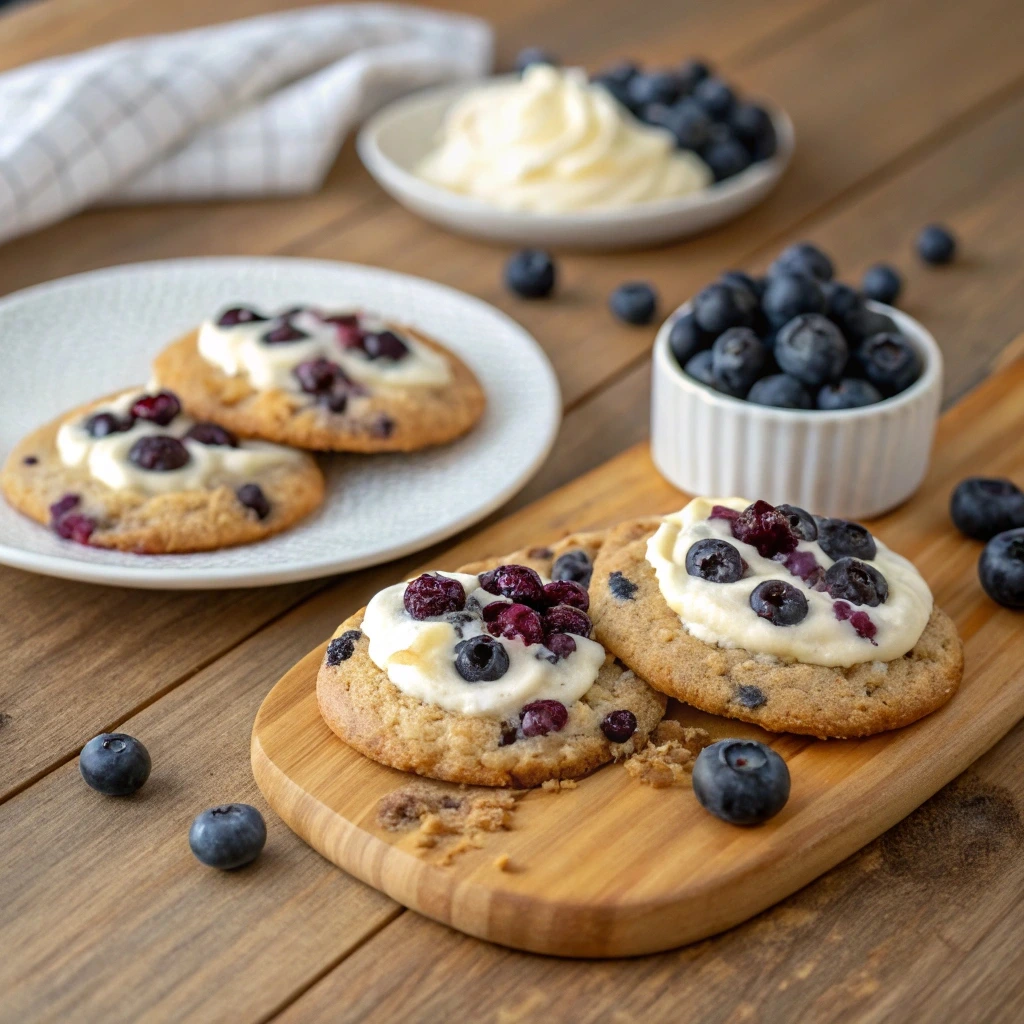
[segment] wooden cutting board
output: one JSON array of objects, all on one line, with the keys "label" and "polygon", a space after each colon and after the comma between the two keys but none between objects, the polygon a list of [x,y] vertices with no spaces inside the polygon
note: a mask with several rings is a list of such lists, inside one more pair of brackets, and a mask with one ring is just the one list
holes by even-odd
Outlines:
[{"label": "wooden cutting board", "polygon": [[[981,545],[962,538],[948,521],[948,495],[958,479],[971,474],[1007,475],[1024,482],[1024,359],[1001,371],[943,417],[931,472],[918,496],[871,527],[885,542],[914,559],[966,641],[966,674],[960,690],[944,708],[907,729],[858,741],[820,741],[775,734],[671,704],[669,716],[707,729],[714,738],[749,735],[771,743],[788,762],[792,778],[791,799],[777,818],[752,830],[726,825],[698,807],[689,785],[657,790],[636,782],[618,765],[605,766],[570,791],[531,791],[519,799],[510,830],[487,834],[483,845],[442,864],[451,837],[432,849],[417,848],[414,834],[383,831],[376,823],[377,802],[412,778],[364,758],[335,737],[319,718],[314,683],[325,644],[305,657],[268,693],[254,724],[251,749],[254,775],[267,800],[291,828],[329,860],[405,905],[464,932],[515,948],[575,957],[615,957],[659,951],[700,939],[743,921],[803,886],[894,824],[968,766],[1024,715],[1024,614],[1001,609],[983,595],[975,568]],[[686,499],[657,476],[643,447],[635,448],[465,543],[430,568],[444,568],[631,516],[679,508]],[[355,609],[339,608],[339,621]]]}]

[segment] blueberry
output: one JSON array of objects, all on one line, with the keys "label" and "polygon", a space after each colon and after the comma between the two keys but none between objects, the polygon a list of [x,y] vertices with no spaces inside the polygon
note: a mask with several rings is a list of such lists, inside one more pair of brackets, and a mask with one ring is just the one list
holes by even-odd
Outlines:
[{"label": "blueberry", "polygon": [[600,727],[603,733],[608,740],[615,743],[625,743],[630,739],[636,730],[638,724],[635,714],[627,709],[621,709],[610,713],[600,722]]},{"label": "blueberry", "polygon": [[699,152],[708,143],[711,121],[705,111],[692,100],[684,99],[673,106],[664,124],[675,136],[678,147]]},{"label": "blueberry", "polygon": [[951,497],[950,510],[952,521],[961,532],[974,539],[987,541],[997,534],[1010,530],[1024,527],[1024,494],[1010,479],[970,477],[958,484]]},{"label": "blueberry", "polygon": [[754,161],[766,160],[775,154],[777,146],[777,139],[774,125],[770,116],[763,108],[751,103],[738,103],[733,109],[729,119],[729,123],[736,137],[744,144]]},{"label": "blueberry", "polygon": [[679,72],[680,87],[684,94],[690,94],[700,82],[709,77],[711,73],[709,65],[700,59],[689,59],[681,65]]},{"label": "blueberry", "polygon": [[752,327],[754,320],[753,311],[747,298],[742,291],[727,283],[717,282],[702,289],[693,299],[693,314],[697,324],[708,336],[716,337],[732,327]]},{"label": "blueberry", "polygon": [[581,549],[573,549],[560,556],[554,563],[551,575],[553,581],[571,581],[576,582],[585,587],[589,586],[593,570],[593,564],[586,552]]},{"label": "blueberry", "polygon": [[698,756],[693,768],[692,781],[694,793],[701,806],[724,821],[739,825],[754,825],[765,821],[777,814],[787,802],[790,791],[790,776],[785,761],[770,747],[757,741],[737,739],[725,739],[705,747]]},{"label": "blueberry", "polygon": [[815,517],[818,531],[818,542],[823,551],[835,561],[847,556],[866,561],[874,559],[877,553],[877,546],[871,533],[860,524],[836,518]]},{"label": "blueberry", "polygon": [[516,564],[506,564],[480,574],[479,579],[481,588],[494,595],[507,597],[512,601],[540,607],[546,606],[542,580],[538,573],[530,567]]},{"label": "blueberry", "polygon": [[714,378],[712,365],[713,359],[712,352],[708,349],[697,353],[684,365],[684,373],[703,384],[717,390],[717,385]]},{"label": "blueberry", "polygon": [[851,557],[842,557],[826,570],[824,580],[825,586],[830,596],[837,600],[844,600],[856,605],[876,606],[885,602],[888,595],[888,586],[884,577],[875,567]]},{"label": "blueberry", "polygon": [[779,274],[802,274],[813,277],[820,282],[830,281],[834,276],[834,266],[830,258],[818,247],[811,243],[804,241],[789,246],[780,253],[769,269],[769,276],[775,276]]},{"label": "blueberry", "polygon": [[925,227],[920,233],[916,242],[916,249],[921,259],[930,264],[939,265],[948,263],[953,259],[956,249],[956,239],[950,231],[941,225],[933,224]]},{"label": "blueberry", "polygon": [[811,313],[822,314],[825,309],[824,294],[817,280],[806,275],[781,272],[771,275],[761,303],[770,326],[780,329],[792,319],[802,314]]},{"label": "blueberry", "polygon": [[546,610],[541,618],[545,634],[563,633],[586,637],[591,635],[593,628],[592,622],[587,614],[579,608],[564,604],[559,604]]},{"label": "blueberry", "polygon": [[627,323],[640,326],[650,323],[654,316],[657,308],[657,296],[654,290],[649,284],[642,282],[631,282],[620,285],[610,296],[609,306],[613,314],[619,319]]},{"label": "blueberry", "polygon": [[584,585],[574,580],[555,580],[543,586],[544,602],[552,606],[562,604],[567,605],[585,612],[589,609],[590,600],[588,592]]},{"label": "blueberry", "polygon": [[692,313],[686,313],[675,318],[670,329],[668,343],[673,355],[680,367],[685,367],[686,363],[698,352],[706,347],[710,337],[701,329]]},{"label": "blueberry", "polygon": [[593,77],[592,81],[599,81],[603,84],[607,82],[611,82],[620,85],[627,85],[632,78],[640,72],[640,67],[636,62],[629,60],[624,60],[603,70]]},{"label": "blueberry", "polygon": [[886,315],[868,308],[863,303],[859,310],[854,309],[845,316],[844,322],[841,326],[848,341],[851,345],[862,342],[868,338],[881,333],[898,333],[898,329],[894,321]]},{"label": "blueberry", "polygon": [[748,168],[752,162],[749,152],[738,139],[730,137],[710,142],[701,153],[702,158],[711,170],[716,183],[739,174]]},{"label": "blueberry", "polygon": [[807,541],[815,541],[818,536],[817,525],[812,515],[802,508],[788,504],[781,504],[776,507],[776,511],[782,513],[788,521],[791,530],[801,539]]},{"label": "blueberry", "polygon": [[130,411],[133,417],[150,421],[160,426],[167,426],[181,411],[180,399],[172,392],[166,391],[160,391],[154,394],[145,394],[139,397],[133,404]]},{"label": "blueberry", "polygon": [[802,592],[792,585],[781,580],[767,580],[756,587],[751,593],[749,602],[751,607],[759,617],[766,619],[774,625],[782,627],[798,624],[807,616],[809,608],[806,598]]},{"label": "blueberry", "polygon": [[[629,78],[619,78],[619,66],[616,67],[593,76],[591,80],[592,84],[600,86],[610,93],[615,100],[623,106],[634,112],[630,101],[628,88]],[[635,65],[629,64],[635,75],[638,71]]]},{"label": "blueberry", "polygon": [[241,504],[254,512],[259,520],[265,519],[270,513],[271,505],[262,489],[257,484],[249,483],[237,488],[236,497]]},{"label": "blueberry", "polygon": [[902,279],[899,273],[892,267],[886,264],[875,264],[866,270],[862,279],[862,293],[868,298],[881,303],[892,305],[899,295],[902,288]]},{"label": "blueberry", "polygon": [[463,585],[458,580],[438,574],[424,573],[407,584],[403,597],[404,608],[413,619],[422,620],[443,615],[447,613],[460,611],[465,607],[466,595]]},{"label": "blueberry", "polygon": [[510,661],[509,656],[504,646],[490,636],[481,635],[459,642],[455,648],[455,668],[459,675],[468,682],[493,681],[505,675],[509,668]]},{"label": "blueberry", "polygon": [[836,382],[825,384],[817,394],[816,404],[818,409],[829,411],[857,408],[875,404],[883,400],[883,396],[870,382],[857,378],[843,378]]},{"label": "blueberry", "polygon": [[718,78],[708,76],[699,81],[693,89],[692,94],[694,100],[712,117],[716,120],[724,120],[731,114],[735,101],[735,95],[727,83]]},{"label": "blueberry", "polygon": [[524,736],[528,737],[541,736],[560,731],[568,721],[568,711],[558,700],[542,699],[527,704],[522,708],[521,728]]},{"label": "blueberry", "polygon": [[837,281],[829,281],[822,284],[823,293],[825,298],[825,314],[846,333],[848,321],[860,315],[864,309],[864,300],[859,292],[847,285]]},{"label": "blueberry", "polygon": [[[764,500],[757,500],[733,518],[731,527],[734,538],[754,546],[762,557],[771,558],[781,554],[787,554],[796,550],[800,538],[791,528],[789,520],[786,515]],[[719,506],[713,506],[712,517],[718,512]]]},{"label": "blueberry", "polygon": [[780,373],[767,376],[755,382],[746,396],[747,400],[755,404],[788,409],[812,409],[812,400],[804,385],[797,379],[787,374]]},{"label": "blueberry", "polygon": [[261,341],[266,344],[275,344],[295,342],[309,338],[309,334],[297,328],[290,322],[286,320],[262,336]]},{"label": "blueberry", "polygon": [[134,417],[130,414],[123,417],[107,412],[102,412],[93,415],[86,419],[83,425],[87,433],[94,438],[101,438],[114,434],[128,431],[134,424]]},{"label": "blueberry", "polygon": [[628,81],[627,92],[631,105],[639,108],[651,104],[672,105],[680,96],[680,82],[677,75],[670,71],[654,71],[656,72],[634,74]]},{"label": "blueberry", "polygon": [[619,600],[634,600],[639,586],[630,580],[620,571],[614,571],[609,574],[608,584],[609,589],[613,596]]},{"label": "blueberry", "polygon": [[722,273],[719,277],[719,282],[727,285],[733,288],[748,292],[752,298],[754,305],[759,304],[766,282],[755,278],[746,272],[738,270],[730,270]]},{"label": "blueberry", "polygon": [[912,344],[904,335],[897,332],[889,332],[868,337],[856,350],[856,360],[866,378],[885,396],[891,396],[906,390],[919,378],[922,370],[922,359]]},{"label": "blueberry", "polygon": [[388,330],[366,333],[362,339],[362,348],[371,360],[386,359],[398,361],[408,356],[410,352],[408,345],[395,332]]},{"label": "blueberry", "polygon": [[82,777],[90,787],[105,795],[116,796],[130,795],[140,789],[149,777],[151,769],[151,758],[146,748],[140,741],[129,735],[121,733],[104,733],[93,738],[82,749],[79,760],[79,766]]},{"label": "blueberry", "polygon": [[234,307],[226,310],[220,314],[216,321],[217,327],[232,327],[240,324],[267,321],[267,317],[248,307]]},{"label": "blueberry", "polygon": [[184,434],[183,439],[190,439],[209,446],[238,447],[239,442],[237,436],[232,432],[214,423],[203,421],[195,424]]},{"label": "blueberry", "polygon": [[257,859],[265,844],[267,832],[263,817],[255,807],[245,804],[229,804],[212,807],[204,811],[195,818],[189,831],[189,845],[196,858],[205,865],[223,870],[231,870],[245,865]]},{"label": "blueberry", "polygon": [[352,657],[354,653],[355,645],[362,635],[361,630],[348,630],[341,635],[332,639],[328,645],[326,653],[326,664],[330,666],[336,666]]},{"label": "blueberry", "polygon": [[155,472],[168,472],[182,468],[191,460],[188,450],[178,439],[164,435],[148,435],[140,438],[129,448],[128,457],[130,462],[142,469]]},{"label": "blueberry", "polygon": [[558,60],[542,48],[533,46],[522,49],[517,55],[515,61],[515,70],[520,73],[524,72],[530,65],[541,64],[557,66]]},{"label": "blueberry", "polygon": [[712,374],[719,390],[742,398],[762,373],[768,358],[767,350],[756,335],[750,328],[736,327],[728,330],[718,337],[712,347]]},{"label": "blueberry", "polygon": [[742,706],[751,710],[757,709],[767,703],[767,698],[761,689],[752,685],[742,684],[737,687],[736,698],[737,702]]},{"label": "blueberry", "polygon": [[533,249],[525,249],[515,252],[506,263],[504,273],[505,283],[509,289],[523,298],[534,299],[548,297],[553,291],[556,280],[556,270],[551,255],[545,251]]},{"label": "blueberry", "polygon": [[775,358],[781,369],[810,387],[817,389],[827,381],[838,378],[845,366],[848,358],[848,350],[846,342],[838,327],[823,315],[815,313],[799,315],[786,323],[779,331],[773,352]]},{"label": "blueberry", "polygon": [[737,548],[726,541],[716,538],[698,540],[688,550],[685,561],[687,574],[715,583],[732,583],[741,579],[745,568],[743,560]]},{"label": "blueberry", "polygon": [[[527,646],[543,643],[545,631],[541,617],[536,610],[520,603],[493,602],[484,609],[484,616],[488,623],[488,629],[493,636],[521,640]],[[494,606],[498,609],[496,614],[489,611]]]},{"label": "blueberry", "polygon": [[978,571],[982,587],[991,599],[1004,606],[1015,609],[1024,608],[1024,529],[1015,529],[1000,533],[987,542],[979,560]]}]

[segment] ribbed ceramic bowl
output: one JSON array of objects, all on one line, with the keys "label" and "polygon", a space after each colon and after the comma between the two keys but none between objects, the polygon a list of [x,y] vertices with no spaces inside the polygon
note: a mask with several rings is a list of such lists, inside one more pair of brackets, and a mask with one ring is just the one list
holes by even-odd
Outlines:
[{"label": "ribbed ceramic bowl", "polygon": [[870,307],[889,316],[920,352],[924,365],[922,376],[905,392],[870,407],[832,412],[789,410],[760,406],[720,394],[682,373],[667,344],[672,321],[689,307],[683,306],[661,326],[654,345],[652,397],[652,455],[657,468],[672,484],[692,494],[744,497],[797,505],[817,514],[857,519],[879,515],[903,502],[917,489],[926,473],[941,399],[943,366],[941,353],[933,337],[918,321],[890,307],[870,302]]}]

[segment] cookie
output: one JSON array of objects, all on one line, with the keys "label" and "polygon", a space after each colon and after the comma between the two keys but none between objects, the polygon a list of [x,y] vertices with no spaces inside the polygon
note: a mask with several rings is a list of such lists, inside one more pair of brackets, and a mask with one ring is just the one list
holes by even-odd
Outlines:
[{"label": "cookie", "polygon": [[484,414],[485,396],[474,374],[456,355],[417,330],[388,323],[365,314],[328,314],[301,307],[271,318],[246,307],[236,307],[171,344],[154,360],[154,373],[160,381],[180,395],[187,411],[198,418],[214,421],[239,434],[305,449],[369,453],[413,451],[450,441],[468,432]]},{"label": "cookie", "polygon": [[915,646],[904,655],[889,661],[863,661],[848,667],[800,663],[739,648],[713,645],[691,636],[663,595],[655,571],[647,556],[648,539],[659,529],[661,519],[645,519],[625,523],[610,533],[597,556],[591,588],[591,614],[599,641],[656,689],[707,712],[755,724],[771,731],[799,733],[823,738],[864,736],[907,725],[943,705],[955,692],[963,671],[963,647],[952,621],[938,608],[933,606]]},{"label": "cookie", "polygon": [[79,407],[29,434],[12,451],[0,476],[0,486],[7,501],[22,513],[51,528],[66,539],[98,547],[153,554],[204,551],[254,542],[286,529],[317,508],[324,498],[324,479],[314,459],[306,453],[264,442],[243,441],[213,423],[197,422],[181,413],[178,399],[168,391],[147,395],[138,387]]},{"label": "cookie", "polygon": [[[526,607],[499,598],[477,610],[473,587],[479,573],[492,589],[498,585],[486,572],[502,565],[521,565],[544,575],[575,573],[596,554],[601,534],[572,535],[550,548],[534,548],[460,569],[465,605],[449,614],[459,632],[450,636],[448,620],[435,616],[402,624],[415,630],[398,643],[389,668],[408,656],[411,675],[419,658],[430,680],[452,679],[444,700],[494,702],[499,710],[472,713],[424,700],[405,677],[401,690],[369,656],[370,640],[363,628],[368,613],[377,625],[387,621],[382,603],[392,587],[339,626],[318,674],[317,693],[321,714],[331,729],[352,747],[381,764],[437,779],[474,785],[532,787],[549,780],[579,777],[610,761],[626,758],[641,748],[664,714],[666,699],[580,633],[569,637],[574,651],[558,656],[554,652],[559,645],[548,632],[529,645],[483,623],[487,606],[500,610]],[[469,682],[452,668],[453,643],[478,643],[483,636],[485,644],[503,648],[507,676],[484,672],[483,682]],[[557,671],[561,663],[571,684],[584,686],[578,698],[561,703],[548,699],[520,701],[513,689],[537,669]],[[579,625],[572,618],[583,610],[557,604],[545,621],[589,631],[589,620]],[[566,596],[580,604],[581,590],[563,579]],[[574,659],[585,659],[591,675],[574,675]],[[477,695],[488,685],[498,689],[515,676],[506,693]],[[434,629],[439,630],[436,659],[430,646]],[[373,632],[374,644],[389,640],[378,628]]]}]

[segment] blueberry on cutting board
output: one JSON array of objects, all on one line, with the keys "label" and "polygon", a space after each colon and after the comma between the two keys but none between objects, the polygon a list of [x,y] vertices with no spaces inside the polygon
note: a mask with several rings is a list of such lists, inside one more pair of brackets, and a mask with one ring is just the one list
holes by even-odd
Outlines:
[{"label": "blueberry on cutting board", "polygon": [[702,750],[695,762],[692,775],[693,790],[700,805],[724,821],[739,825],[752,825],[762,823],[777,814],[784,806],[790,794],[790,776],[785,761],[771,748],[760,742],[737,739],[725,739],[712,744]]},{"label": "blueberry on cutting board", "polygon": [[993,601],[1012,609],[1024,609],[1024,528],[1000,533],[988,541],[979,560],[978,568],[980,581],[984,590]]}]

